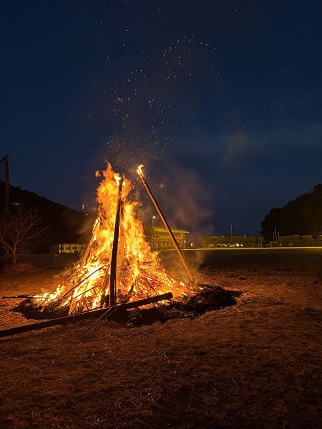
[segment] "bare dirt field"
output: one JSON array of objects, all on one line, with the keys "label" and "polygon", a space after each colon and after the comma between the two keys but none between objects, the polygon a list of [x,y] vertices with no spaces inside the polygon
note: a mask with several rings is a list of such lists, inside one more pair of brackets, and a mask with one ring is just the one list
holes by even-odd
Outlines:
[{"label": "bare dirt field", "polygon": [[[111,321],[88,321],[0,338],[1,377],[0,382],[0,429],[30,429],[174,428],[213,429],[253,428],[316,429],[322,427],[322,268],[322,249],[293,249],[222,249],[184,252],[198,282],[207,283],[242,292],[235,306],[208,312],[196,318],[175,319],[142,327],[135,327]],[[33,272],[17,274],[0,274],[0,295],[34,294],[56,289],[58,271],[47,269],[39,269]],[[21,315],[8,311],[22,300],[6,299],[0,301],[0,329],[33,323]],[[170,252],[163,255],[163,262],[174,276],[181,276],[179,262],[173,264],[177,254]]]}]

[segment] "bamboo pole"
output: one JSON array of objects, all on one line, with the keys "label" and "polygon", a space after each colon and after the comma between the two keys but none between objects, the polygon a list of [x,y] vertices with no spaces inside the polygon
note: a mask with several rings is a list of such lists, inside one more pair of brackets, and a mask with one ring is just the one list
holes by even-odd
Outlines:
[{"label": "bamboo pole", "polygon": [[84,266],[86,262],[93,243],[95,239],[96,231],[98,228],[99,223],[100,225],[100,220],[97,218],[94,224],[92,232],[91,238],[82,257],[80,265],[80,267],[82,267]]},{"label": "bamboo pole", "polygon": [[182,251],[177,242],[168,223],[159,206],[154,196],[145,179],[143,174],[142,169],[143,166],[140,166],[137,170],[137,172],[145,188],[155,207],[167,230],[170,236],[177,251],[186,271],[189,278],[192,283],[194,283],[194,280],[187,265],[183,255]]},{"label": "bamboo pole", "polygon": [[117,272],[117,258],[118,246],[120,227],[120,218],[122,203],[122,194],[123,178],[121,178],[119,183],[118,196],[118,200],[115,220],[114,235],[112,251],[111,260],[110,278],[109,295],[109,305],[113,307],[116,303],[116,294]]},{"label": "bamboo pole", "polygon": [[92,272],[87,276],[84,278],[80,280],[70,289],[63,295],[63,299],[64,298],[69,295],[69,294],[83,283],[87,281],[91,276],[99,271],[104,268],[105,268],[105,265],[103,265]]},{"label": "bamboo pole", "polygon": [[14,299],[25,298],[25,299],[29,298],[33,298],[34,296],[35,295],[21,294],[23,295],[7,296],[2,296],[2,299]]}]

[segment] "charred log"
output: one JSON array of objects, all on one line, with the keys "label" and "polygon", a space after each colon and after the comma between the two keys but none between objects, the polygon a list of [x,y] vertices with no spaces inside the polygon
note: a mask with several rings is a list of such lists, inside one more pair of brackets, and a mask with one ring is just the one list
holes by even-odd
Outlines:
[{"label": "charred log", "polygon": [[193,295],[184,297],[181,301],[174,301],[173,306],[175,309],[190,312],[195,312],[199,314],[205,313],[207,311],[219,309],[224,307],[231,306],[236,304],[236,300],[235,298],[240,296],[243,292],[235,291],[230,291],[218,286],[203,285],[203,289],[200,293]]}]

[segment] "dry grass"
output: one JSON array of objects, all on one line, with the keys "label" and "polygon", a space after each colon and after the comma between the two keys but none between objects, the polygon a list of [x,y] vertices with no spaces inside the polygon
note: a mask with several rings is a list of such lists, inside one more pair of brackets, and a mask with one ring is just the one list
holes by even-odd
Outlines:
[{"label": "dry grass", "polygon": [[19,273],[32,272],[36,271],[36,267],[32,264],[28,262],[23,262],[25,263],[18,263],[13,265],[9,265],[3,268],[2,271],[3,274],[15,274]]},{"label": "dry grass", "polygon": [[[1,339],[1,380],[0,427],[17,429],[162,428],[286,428],[321,428],[322,414],[321,394],[322,380],[321,362],[322,296],[322,275],[320,271],[320,254],[305,254],[292,249],[292,253],[254,253],[245,251],[209,252],[197,272],[200,281],[243,292],[236,306],[209,312],[195,319],[177,319],[138,328],[131,328],[112,322],[81,322],[75,325],[55,327]],[[55,272],[50,270],[39,270],[33,273],[0,275],[1,295],[36,293],[53,289],[56,281]],[[2,329],[32,322],[25,320],[21,315],[7,311],[20,300],[2,300],[0,325]],[[189,264],[195,259],[195,253],[188,255]]]}]

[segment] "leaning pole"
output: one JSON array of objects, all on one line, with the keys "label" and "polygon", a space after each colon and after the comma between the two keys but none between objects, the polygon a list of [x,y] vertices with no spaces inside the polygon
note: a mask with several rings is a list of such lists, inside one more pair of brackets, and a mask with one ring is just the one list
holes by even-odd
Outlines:
[{"label": "leaning pole", "polygon": [[182,251],[177,242],[168,223],[159,206],[154,196],[145,179],[143,174],[142,169],[143,166],[139,166],[137,170],[137,172],[146,190],[156,209],[166,228],[170,236],[177,251],[186,271],[189,278],[192,283],[194,283],[194,280],[191,274],[183,255]]}]

